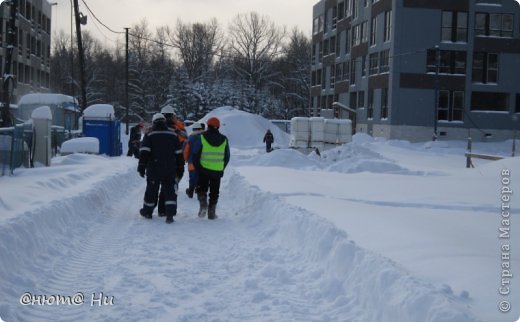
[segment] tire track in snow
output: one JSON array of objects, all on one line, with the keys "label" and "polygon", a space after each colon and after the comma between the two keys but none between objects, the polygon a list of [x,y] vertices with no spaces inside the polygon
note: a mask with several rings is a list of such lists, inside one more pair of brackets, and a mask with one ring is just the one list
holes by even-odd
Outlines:
[{"label": "tire track in snow", "polygon": [[52,268],[39,278],[32,293],[36,295],[53,295],[72,296],[80,292],[84,295],[84,304],[76,306],[72,305],[34,305],[25,307],[17,314],[25,320],[36,321],[73,321],[84,320],[86,315],[95,316],[105,312],[104,308],[99,308],[95,306],[91,306],[93,295],[98,299],[100,292],[112,296],[104,290],[106,271],[111,269],[114,258],[124,249],[126,236],[125,232],[129,224],[128,215],[128,211],[134,208],[133,204],[128,202],[126,198],[133,200],[142,192],[142,186],[137,186],[124,198],[118,200],[118,204],[111,204],[110,194],[102,194],[87,198],[91,199],[87,203],[99,203],[93,210],[101,208],[101,213],[90,212],[89,229],[74,237],[67,252],[63,254],[52,263]]}]

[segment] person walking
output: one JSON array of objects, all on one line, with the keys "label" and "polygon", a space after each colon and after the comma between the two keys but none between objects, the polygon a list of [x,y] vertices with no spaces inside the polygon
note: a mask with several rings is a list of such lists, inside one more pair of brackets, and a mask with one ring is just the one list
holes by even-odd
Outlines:
[{"label": "person walking", "polygon": [[127,156],[132,156],[132,154],[135,158],[139,158],[139,152],[141,137],[141,133],[144,127],[144,122],[140,121],[137,125],[133,126],[130,130],[130,134],[128,144],[128,149]]},{"label": "person walking", "polygon": [[[182,147],[187,138],[187,136],[184,123],[178,119],[175,115],[175,110],[169,105],[165,105],[161,110],[161,114],[163,114],[166,120],[166,125],[176,134],[181,146]],[[165,193],[163,188],[161,187],[159,195],[158,206],[158,212],[160,217],[165,216]]]},{"label": "person walking", "polygon": [[173,223],[173,217],[177,211],[177,183],[183,175],[184,169],[184,163],[181,146],[176,134],[172,130],[167,127],[165,118],[162,114],[158,113],[153,116],[153,124],[150,132],[145,135],[140,150],[140,155],[138,167],[138,171],[141,177],[147,177],[147,184],[144,196],[144,201],[140,213],[143,217],[150,219],[157,202],[159,188],[162,187],[165,197],[165,207],[166,223]]},{"label": "person walking", "polygon": [[268,153],[272,151],[272,143],[274,143],[274,137],[269,128],[264,136],[263,141],[266,145],[266,152]]},{"label": "person walking", "polygon": [[[197,195],[199,202],[199,217],[205,217],[207,212],[208,219],[212,220],[217,218],[216,211],[216,207],[218,202],[221,179],[225,169],[230,159],[230,152],[229,143],[227,137],[219,132],[220,124],[220,120],[215,117],[210,117],[207,122],[207,131],[197,136],[200,140],[200,146],[193,146],[193,163],[199,175],[198,182]],[[208,190],[209,192],[209,204],[208,201]]]},{"label": "person walking", "polygon": [[184,143],[183,152],[184,160],[188,163],[189,179],[189,185],[187,189],[186,188],[186,193],[189,198],[193,198],[194,192],[197,185],[198,179],[198,173],[193,164],[193,151],[199,149],[201,142],[199,136],[205,129],[204,123],[197,122],[193,124],[192,128],[192,132],[188,138]]}]

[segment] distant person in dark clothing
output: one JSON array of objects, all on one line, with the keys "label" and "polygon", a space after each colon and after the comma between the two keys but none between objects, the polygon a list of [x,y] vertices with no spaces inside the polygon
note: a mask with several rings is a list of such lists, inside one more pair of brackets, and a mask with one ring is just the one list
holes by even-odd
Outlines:
[{"label": "distant person in dark clothing", "polygon": [[184,169],[184,160],[182,154],[182,148],[175,132],[167,127],[165,118],[162,114],[158,113],[153,116],[153,125],[150,132],[145,135],[140,150],[140,156],[138,170],[141,177],[147,176],[147,185],[144,197],[143,207],[140,211],[140,215],[151,220],[153,211],[157,203],[159,188],[162,187],[165,198],[165,207],[166,223],[173,223],[173,217],[177,211],[177,183],[183,175]]},{"label": "distant person in dark clothing", "polygon": [[[211,117],[207,122],[207,130],[203,133],[197,136],[200,140],[200,145],[192,146],[193,152],[193,163],[199,175],[197,193],[200,207],[198,217],[205,217],[207,211],[208,219],[212,220],[217,218],[216,212],[216,208],[219,196],[220,183],[226,167],[230,159],[230,150],[227,137],[223,135],[219,132],[220,123],[219,119],[215,117]],[[208,202],[208,190],[209,192],[209,205]]]},{"label": "distant person in dark clothing", "polygon": [[272,143],[274,143],[274,137],[271,131],[268,129],[263,139],[263,141],[266,145],[266,152],[268,153],[272,151]]},{"label": "distant person in dark clothing", "polygon": [[128,149],[127,156],[132,156],[132,154],[135,158],[139,158],[139,153],[141,137],[141,132],[144,127],[144,122],[140,121],[137,125],[133,126],[130,130],[130,134],[128,144]]}]

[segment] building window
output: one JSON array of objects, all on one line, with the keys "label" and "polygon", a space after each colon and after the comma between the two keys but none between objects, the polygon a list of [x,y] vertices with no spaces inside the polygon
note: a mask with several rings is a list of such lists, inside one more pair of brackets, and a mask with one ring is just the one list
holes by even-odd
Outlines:
[{"label": "building window", "polygon": [[385,22],[384,29],[384,41],[386,42],[391,40],[392,24],[392,12],[390,11],[386,11],[384,14],[384,24]]},{"label": "building window", "polygon": [[357,25],[353,27],[352,32],[352,47],[359,45],[361,40],[361,35],[360,30],[361,26],[359,25]]},{"label": "building window", "polygon": [[389,49],[388,49],[380,52],[380,68],[379,72],[381,73],[385,73],[389,72]]},{"label": "building window", "polygon": [[365,92],[363,91],[359,91],[357,96],[357,107],[360,108],[365,108]]},{"label": "building window", "polygon": [[315,86],[316,84],[316,71],[312,71],[311,74],[311,86]]},{"label": "building window", "polygon": [[346,0],[345,3],[346,17],[350,17],[352,14],[352,1],[354,0]]},{"label": "building window", "polygon": [[351,62],[347,61],[343,63],[343,80],[348,81],[350,80],[350,63]]},{"label": "building window", "polygon": [[328,10],[325,10],[324,17],[324,33],[327,33],[329,30],[329,21]]},{"label": "building window", "polygon": [[323,57],[323,42],[318,43],[317,45],[319,48],[319,56],[318,61],[321,62]]},{"label": "building window", "polygon": [[353,19],[356,19],[358,16],[358,11],[359,9],[358,5],[358,1],[362,1],[360,0],[352,0],[352,13]]},{"label": "building window", "polygon": [[329,50],[330,48],[329,41],[330,43],[329,39],[325,39],[323,42],[323,55],[326,56],[329,54]]},{"label": "building window", "polygon": [[371,46],[375,46],[376,44],[376,39],[377,21],[377,17],[373,17],[371,21],[371,25],[370,40],[370,44]]},{"label": "building window", "polygon": [[437,111],[437,121],[463,121],[464,97],[464,91],[453,91],[441,90],[439,93],[439,103]]},{"label": "building window", "polygon": [[336,75],[336,81],[339,81],[337,82],[344,80],[343,77],[344,77],[343,72],[343,63],[337,63],[336,66],[335,77]]},{"label": "building window", "polygon": [[441,37],[442,41],[455,42],[467,42],[468,16],[468,12],[446,11],[442,11],[442,28]]},{"label": "building window", "polygon": [[316,63],[316,53],[318,49],[318,45],[317,44],[313,44],[312,47],[312,55],[311,62],[312,60],[312,65],[315,65]]},{"label": "building window", "polygon": [[500,111],[500,112],[509,110],[509,93],[481,92],[473,92],[471,99],[471,110],[478,111]]},{"label": "building window", "polygon": [[332,30],[336,29],[337,21],[337,8],[335,5],[332,9]]},{"label": "building window", "polygon": [[322,80],[321,85],[322,89],[325,89],[326,87],[326,74],[328,67],[322,69],[322,73],[321,80]]},{"label": "building window", "polygon": [[339,4],[338,2],[337,10],[338,20],[342,20],[345,16],[345,4],[344,2],[340,2]]},{"label": "building window", "polygon": [[316,85],[321,85],[322,83],[322,70],[320,69],[316,71]]},{"label": "building window", "polygon": [[332,90],[335,86],[335,67],[333,64],[332,66],[328,67],[330,74],[330,87]]},{"label": "building window", "polygon": [[358,101],[357,100],[358,97],[357,92],[351,92],[350,95],[350,108],[355,109],[357,108]]},{"label": "building window", "polygon": [[369,75],[373,75],[378,73],[379,63],[379,53],[371,53],[369,57]]},{"label": "building window", "polygon": [[473,55],[472,81],[478,83],[498,83],[498,54],[492,53],[479,52],[475,52]]},{"label": "building window", "polygon": [[366,64],[367,58],[367,56],[362,56],[361,69],[361,76],[364,77],[366,76],[367,66],[367,62]]},{"label": "building window", "polygon": [[367,119],[373,119],[373,108],[374,94],[374,90],[372,89],[371,88],[368,92],[368,97],[367,114]]},{"label": "building window", "polygon": [[349,54],[350,52],[350,36],[349,36],[351,32],[351,29],[347,29],[346,31],[346,35],[345,40],[346,38],[345,45],[345,54]]},{"label": "building window", "polygon": [[341,56],[341,35],[336,38],[336,46],[335,53],[336,51],[336,56],[339,57]]},{"label": "building window", "polygon": [[514,16],[511,14],[482,13],[481,13],[476,13],[475,18],[475,35],[480,36],[513,37]]},{"label": "building window", "polygon": [[[445,74],[466,74],[466,52],[462,51],[458,51],[440,50],[440,59],[439,72]],[[436,49],[428,49],[427,54],[427,73],[436,73]]]},{"label": "building window", "polygon": [[388,119],[388,114],[389,116],[388,109],[389,111],[388,104],[388,88],[382,88],[381,91],[381,119]]},{"label": "building window", "polygon": [[356,59],[352,59],[350,65],[350,83],[351,85],[355,85],[356,81]]},{"label": "building window", "polygon": [[515,113],[520,113],[520,94],[516,94],[516,102]]},{"label": "building window", "polygon": [[367,43],[368,41],[368,25],[367,21],[363,21],[361,25],[361,43]]},{"label": "building window", "polygon": [[329,44],[330,48],[329,49],[331,54],[334,54],[335,53],[336,45],[336,37],[334,36],[330,38]]}]

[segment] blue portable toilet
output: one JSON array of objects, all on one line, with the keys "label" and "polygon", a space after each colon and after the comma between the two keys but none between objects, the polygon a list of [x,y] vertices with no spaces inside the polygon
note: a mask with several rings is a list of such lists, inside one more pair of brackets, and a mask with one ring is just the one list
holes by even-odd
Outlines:
[{"label": "blue portable toilet", "polygon": [[115,118],[115,114],[113,106],[108,104],[94,104],[85,109],[83,113],[83,133],[85,137],[96,137],[99,141],[99,153],[108,155],[109,156],[120,156],[122,153],[122,145],[120,135],[120,122]]}]

